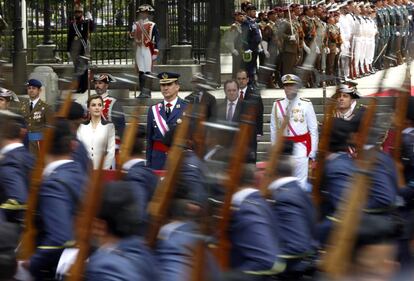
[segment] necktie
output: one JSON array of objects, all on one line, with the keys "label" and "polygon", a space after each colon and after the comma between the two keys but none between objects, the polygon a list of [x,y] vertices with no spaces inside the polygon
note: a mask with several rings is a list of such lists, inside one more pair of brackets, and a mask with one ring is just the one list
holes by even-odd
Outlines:
[{"label": "necktie", "polygon": [[166,106],[166,114],[167,118],[168,118],[171,112],[171,108],[172,104],[171,103],[167,103]]},{"label": "necktie", "polygon": [[244,97],[243,96],[243,92],[244,91],[240,90],[239,100],[242,101],[243,101]]},{"label": "necktie", "polygon": [[33,109],[33,102],[30,102],[30,113]]},{"label": "necktie", "polygon": [[227,116],[227,121],[232,121],[233,113],[233,107],[234,103],[232,102],[230,102],[228,107]]}]

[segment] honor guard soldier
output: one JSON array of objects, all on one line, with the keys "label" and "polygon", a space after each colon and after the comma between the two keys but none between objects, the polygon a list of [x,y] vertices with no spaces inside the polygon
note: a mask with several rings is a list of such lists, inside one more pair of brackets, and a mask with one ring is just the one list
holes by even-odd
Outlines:
[{"label": "honor guard soldier", "polygon": [[245,16],[246,16],[245,12],[239,11],[234,12],[234,23],[230,27],[229,31],[225,34],[225,45],[230,51],[232,55],[232,73],[234,78],[239,69],[242,68],[242,62],[243,64],[242,55],[243,46],[242,41],[242,24],[245,20]]},{"label": "honor guard soldier", "polygon": [[331,97],[337,100],[337,107],[335,111],[335,117],[342,118],[346,120],[352,120],[355,116],[359,117],[363,113],[365,109],[364,105],[358,103],[357,101],[360,97],[356,89],[356,83],[349,84],[343,83],[345,84],[340,84],[337,88],[337,92]]},{"label": "honor guard soldier", "polygon": [[328,15],[327,22],[328,23],[327,28],[327,48],[329,49],[329,53],[325,56],[327,56],[326,61],[326,74],[328,75],[332,75],[336,76],[335,67],[336,58],[340,51],[340,49],[342,42],[340,28],[336,25],[335,18],[335,14],[332,13]]},{"label": "honor guard soldier", "polygon": [[74,239],[74,220],[81,195],[87,179],[80,166],[72,159],[73,147],[75,136],[72,132],[68,121],[64,120],[57,120],[55,125],[54,136],[47,159],[46,167],[43,172],[43,177],[39,192],[39,201],[36,213],[36,223],[37,233],[35,254],[28,260],[23,262],[22,266],[28,269],[36,280],[54,280],[57,266],[61,254],[65,247],[66,243]]},{"label": "honor guard soldier", "polygon": [[9,222],[22,223],[23,215],[26,205],[29,186],[29,178],[34,162],[34,158],[23,145],[23,139],[26,131],[23,117],[6,110],[1,110],[0,113],[0,184],[0,210]]},{"label": "honor guard soldier", "polygon": [[[299,29],[298,31],[299,26],[293,22],[293,18],[291,22],[289,18],[286,14],[291,7],[285,7],[285,18],[280,24],[279,29],[282,46],[280,52],[280,72],[282,76],[289,73],[293,73],[298,60],[299,54]],[[291,12],[291,18],[293,16]]]},{"label": "honor guard soldier", "polygon": [[254,86],[256,79],[255,81],[255,77],[257,70],[257,60],[259,49],[259,45],[262,40],[260,29],[258,25],[255,21],[256,15],[256,7],[250,4],[246,8],[246,12],[247,16],[245,21],[242,24],[242,32],[243,54],[244,68],[247,71],[249,79],[249,84]]},{"label": "honor guard soldier", "polygon": [[148,79],[144,75],[151,73],[152,69],[153,63],[157,58],[159,52],[158,48],[159,36],[159,32],[156,23],[150,20],[149,18],[155,11],[153,7],[147,3],[138,7],[137,14],[138,12],[138,20],[133,24],[131,34],[130,32],[130,37],[134,39],[135,51],[135,62],[139,73],[140,97],[151,98],[151,86]]},{"label": "honor guard soldier", "polygon": [[53,112],[50,106],[40,99],[40,95],[42,84],[39,80],[33,79],[29,79],[27,86],[27,92],[29,99],[22,102],[21,112],[27,124],[28,133],[29,151],[35,156],[37,156],[43,139],[43,131],[46,126],[50,124]]},{"label": "honor guard soldier", "polygon": [[306,188],[308,175],[309,159],[315,160],[318,143],[318,129],[317,120],[313,106],[310,100],[298,97],[298,92],[302,85],[301,79],[297,75],[288,74],[282,77],[286,98],[277,99],[273,104],[271,116],[271,140],[273,144],[276,141],[278,128],[281,126],[286,116],[288,117],[288,125],[283,133],[287,139],[295,142],[294,147],[293,158],[295,162],[295,170],[294,174],[298,179],[303,189]]},{"label": "honor guard soldier", "polygon": [[147,120],[147,165],[154,169],[163,169],[166,160],[166,156],[169,149],[163,142],[166,133],[171,129],[182,122],[182,116],[186,107],[186,102],[178,96],[178,93],[180,88],[178,80],[179,74],[168,72],[160,72],[158,76],[161,90],[164,100],[161,102],[151,106],[148,111]]},{"label": "honor guard soldier", "polygon": [[125,126],[125,119],[123,109],[121,104],[117,100],[117,99],[111,96],[108,90],[110,83],[114,81],[111,75],[105,74],[99,74],[94,77],[95,90],[97,94],[101,96],[104,102],[103,116],[105,120],[113,123],[115,127],[116,135],[116,148],[118,151],[121,143],[121,139]]},{"label": "honor guard soldier", "polygon": [[21,107],[19,100],[16,95],[15,93],[10,90],[3,88],[0,87],[0,110],[9,110],[19,115],[21,115],[20,107]]},{"label": "honor guard soldier", "polygon": [[76,4],[74,8],[74,18],[70,21],[68,29],[67,46],[68,57],[72,59],[74,66],[74,72],[78,80],[78,88],[76,91],[77,93],[81,93],[85,92],[88,88],[88,71],[89,65],[90,47],[90,43],[89,39],[90,33],[94,27],[91,13],[87,11],[86,18],[83,17],[83,8],[80,4]]},{"label": "honor guard soldier", "polygon": [[311,200],[307,193],[302,189],[297,178],[293,176],[294,162],[291,158],[291,155],[294,143],[287,140],[284,145],[284,151],[278,161],[278,165],[274,170],[276,178],[268,187],[271,195],[270,200],[273,213],[276,220],[277,235],[280,242],[280,253],[279,257],[286,263],[286,269],[278,277],[282,280],[299,280],[305,274],[313,270],[313,266],[312,260],[316,253],[317,245],[315,234],[315,226],[316,220],[315,211]]}]

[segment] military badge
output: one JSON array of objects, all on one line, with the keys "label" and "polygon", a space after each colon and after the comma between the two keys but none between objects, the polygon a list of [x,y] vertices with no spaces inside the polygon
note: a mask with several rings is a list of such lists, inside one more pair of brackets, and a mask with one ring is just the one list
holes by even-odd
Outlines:
[{"label": "military badge", "polygon": [[33,119],[36,120],[40,120],[41,118],[41,111],[37,111],[33,113]]},{"label": "military badge", "polygon": [[180,108],[180,104],[177,104],[176,107],[178,110]]}]

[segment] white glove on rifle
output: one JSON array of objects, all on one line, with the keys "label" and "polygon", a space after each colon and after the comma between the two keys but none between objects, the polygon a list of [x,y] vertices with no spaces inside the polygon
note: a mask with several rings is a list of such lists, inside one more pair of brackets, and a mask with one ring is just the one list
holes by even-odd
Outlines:
[{"label": "white glove on rifle", "polygon": [[266,58],[269,58],[270,57],[270,53],[268,51],[268,42],[266,41],[262,41],[261,43],[263,50],[264,53]]},{"label": "white glove on rifle", "polygon": [[308,54],[310,54],[311,51],[309,47],[304,43],[303,45],[304,51]]},{"label": "white glove on rifle", "polygon": [[340,52],[339,48],[336,48],[335,53],[335,54],[339,54]]},{"label": "white glove on rifle", "polygon": [[92,20],[93,19],[91,13],[90,12],[86,12],[85,19],[88,20]]},{"label": "white glove on rifle", "polygon": [[235,49],[234,49],[230,52],[235,56],[239,56],[239,52]]},{"label": "white glove on rifle", "polygon": [[289,35],[289,40],[292,41],[296,41],[296,36],[295,35],[291,35],[290,37]]},{"label": "white glove on rifle", "polygon": [[325,54],[330,54],[330,49],[327,47],[325,47],[324,50]]},{"label": "white glove on rifle", "polygon": [[315,48],[316,54],[321,54],[321,52],[318,46],[316,46],[316,50]]}]

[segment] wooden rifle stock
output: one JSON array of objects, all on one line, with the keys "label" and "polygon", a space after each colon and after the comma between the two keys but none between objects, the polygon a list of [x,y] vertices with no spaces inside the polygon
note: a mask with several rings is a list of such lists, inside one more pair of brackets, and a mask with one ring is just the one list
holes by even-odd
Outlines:
[{"label": "wooden rifle stock", "polygon": [[253,126],[255,118],[255,111],[253,108],[249,108],[247,114],[243,114],[241,120],[240,130],[236,137],[233,153],[229,165],[229,172],[224,182],[224,188],[226,191],[222,208],[220,214],[220,220],[218,226],[218,244],[215,253],[219,263],[223,269],[229,268],[229,260],[230,242],[227,233],[230,221],[231,209],[231,200],[238,187],[242,174],[244,162],[245,162],[250,138],[253,131]]},{"label": "wooden rifle stock", "polygon": [[395,134],[393,146],[392,155],[397,167],[398,177],[398,184],[400,188],[406,185],[404,176],[403,171],[403,167],[401,161],[402,132],[404,128],[408,107],[409,99],[411,91],[411,83],[410,64],[407,65],[406,75],[403,87],[399,92],[399,96],[397,96],[396,101],[396,115],[394,118],[394,126]]},{"label": "wooden rifle stock", "polygon": [[155,247],[159,231],[167,215],[168,210],[175,191],[176,183],[181,166],[182,161],[184,156],[183,152],[187,141],[187,137],[190,125],[189,113],[192,112],[192,105],[189,104],[185,113],[183,116],[183,122],[178,127],[176,132],[175,132],[173,144],[169,151],[166,166],[167,173],[164,179],[160,181],[155,191],[155,193],[148,207],[148,211],[150,215],[151,219],[150,227],[149,227],[147,235],[147,242],[151,248]]},{"label": "wooden rifle stock", "polygon": [[132,119],[124,133],[123,138],[120,149],[120,154],[117,162],[116,177],[119,181],[122,177],[122,167],[123,165],[131,154],[132,149],[138,129],[139,124],[139,120],[138,119],[141,111],[139,106],[137,106],[133,112]]},{"label": "wooden rifle stock", "polygon": [[77,217],[76,222],[77,244],[79,251],[75,261],[70,270],[67,280],[72,281],[79,281],[83,280],[83,273],[85,269],[85,261],[88,257],[90,249],[90,241],[93,219],[97,215],[102,200],[103,188],[103,184],[102,180],[103,176],[103,167],[105,158],[104,154],[100,160],[98,170],[94,170],[92,173],[92,178],[89,183],[87,189],[85,190],[86,194],[82,204],[82,208]]},{"label": "wooden rifle stock", "polygon": [[376,99],[372,98],[363,119],[359,127],[358,134],[359,136],[357,145],[360,149],[359,151],[357,164],[358,170],[357,174],[350,183],[344,198],[346,198],[339,207],[337,218],[340,220],[335,224],[329,239],[329,246],[325,255],[322,260],[321,266],[323,271],[327,274],[328,280],[337,280],[344,276],[348,268],[353,248],[355,243],[357,230],[360,222],[362,209],[365,205],[368,197],[368,192],[371,186],[369,172],[371,172],[374,166],[377,153],[374,148],[368,151],[361,151],[367,140],[376,109]]},{"label": "wooden rifle stock", "polygon": [[321,202],[321,193],[320,189],[325,161],[329,147],[333,121],[333,116],[335,105],[334,101],[330,101],[326,106],[324,116],[323,127],[321,133],[321,137],[318,148],[317,159],[317,166],[315,170],[315,174],[312,180],[313,185],[312,188],[312,196],[315,208],[319,209]]},{"label": "wooden rifle stock", "polygon": [[289,119],[290,112],[288,112],[285,117],[281,126],[277,131],[277,137],[275,142],[271,149],[271,154],[268,162],[266,166],[265,173],[260,185],[260,190],[263,196],[266,198],[269,196],[269,192],[268,187],[272,181],[275,177],[274,172],[275,167],[278,165],[279,157],[283,150],[284,146],[284,138],[285,140],[284,132],[287,126]]},{"label": "wooden rifle stock", "polygon": [[197,124],[196,130],[193,137],[195,143],[194,144],[195,151],[197,155],[201,159],[202,159],[205,153],[205,145],[204,147],[205,139],[205,128],[203,124],[206,120],[206,111],[207,109],[205,105],[201,104],[195,104],[197,105],[193,105],[198,107],[198,115],[196,116]]},{"label": "wooden rifle stock", "polygon": [[70,110],[72,99],[72,94],[69,92],[64,102],[59,111],[53,116],[51,124],[43,130],[43,138],[44,142],[40,149],[35,165],[31,173],[31,178],[27,204],[24,220],[24,228],[20,244],[18,250],[18,259],[23,260],[29,259],[34,253],[36,248],[35,243],[37,232],[35,222],[35,218],[38,201],[38,193],[39,193],[42,180],[43,171],[45,164],[45,158],[52,144],[54,136],[54,129],[53,125],[55,122],[56,118],[66,118]]}]

